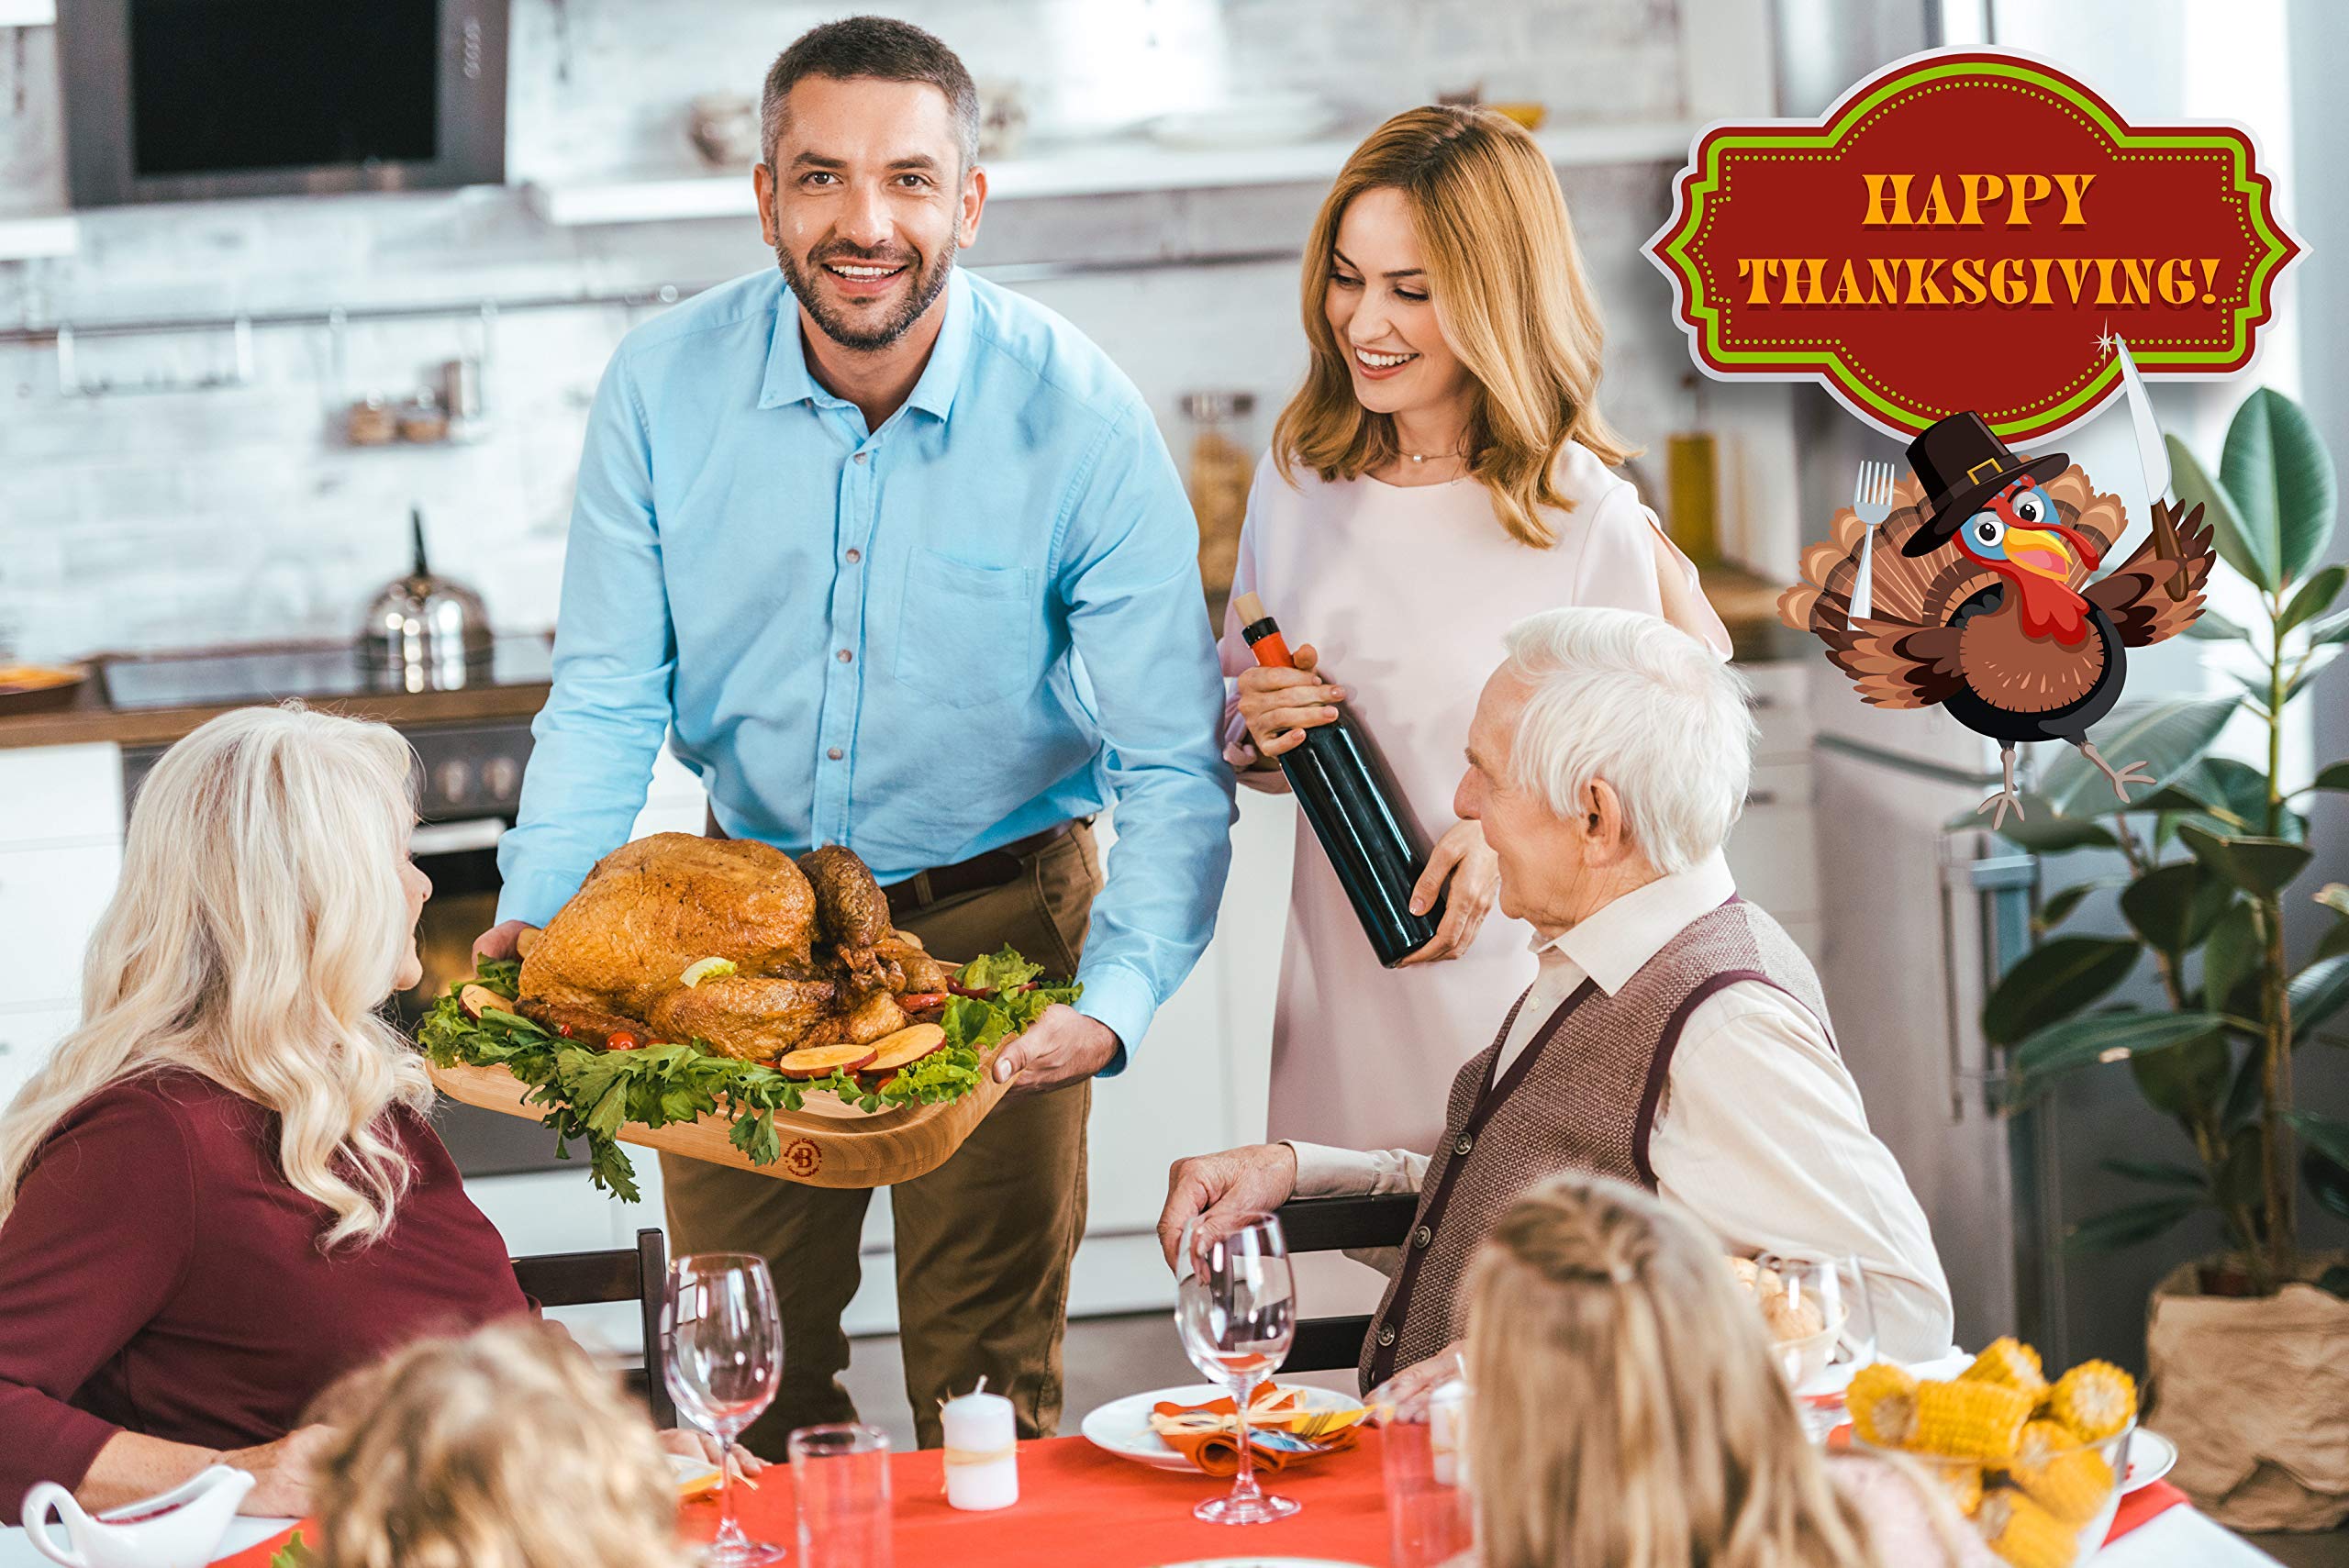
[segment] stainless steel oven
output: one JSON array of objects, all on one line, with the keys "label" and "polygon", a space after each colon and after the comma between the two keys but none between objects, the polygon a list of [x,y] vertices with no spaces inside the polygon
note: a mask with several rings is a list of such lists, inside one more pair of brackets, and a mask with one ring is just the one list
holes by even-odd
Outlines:
[{"label": "stainless steel oven", "polygon": [[77,206],[344,191],[385,191],[503,183],[508,0],[68,0],[58,7],[72,201]]}]

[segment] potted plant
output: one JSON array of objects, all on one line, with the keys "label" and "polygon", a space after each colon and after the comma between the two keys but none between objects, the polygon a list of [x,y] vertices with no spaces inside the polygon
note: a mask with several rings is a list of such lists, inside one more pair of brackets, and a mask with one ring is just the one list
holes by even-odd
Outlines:
[{"label": "potted plant", "polygon": [[[2212,1515],[2243,1529],[2329,1529],[2349,1515],[2349,1449],[2339,1431],[2349,1400],[2349,1264],[2301,1251],[2295,1212],[2301,1189],[2325,1209],[2349,1218],[2349,1119],[2295,1101],[2295,1055],[2349,1045],[2328,1029],[2349,1002],[2349,886],[2301,884],[2310,860],[2302,806],[2314,791],[2349,791],[2349,762],[2332,762],[2297,780],[2284,776],[2286,716],[2349,643],[2349,610],[2335,611],[2349,568],[2320,564],[2334,526],[2334,469],[2303,413],[2288,399],[2263,388],[2232,418],[2215,480],[2174,437],[2168,444],[2182,505],[2204,505],[2223,562],[2257,589],[2262,617],[2245,628],[2207,609],[2188,635],[2248,649],[2242,695],[2128,706],[2099,728],[2103,750],[2149,761],[2158,786],[2123,806],[2076,752],[2065,752],[2002,835],[2046,857],[2089,848],[2120,852],[2126,873],[2064,886],[2044,897],[2034,923],[2041,941],[2005,975],[1984,1006],[1985,1033],[2001,1048],[2015,1104],[2028,1103],[2074,1070],[2124,1064],[2145,1099],[2184,1134],[2174,1154],[2109,1159],[2107,1168],[2150,1189],[2149,1196],[2072,1227],[2068,1245],[2095,1250],[2144,1242],[2197,1213],[2216,1212],[2226,1240],[2222,1254],[2180,1265],[2154,1293],[2147,1340],[2154,1425],[2180,1445],[2176,1480]],[[2115,885],[2127,930],[2120,935],[2054,934],[2092,891]],[[2265,726],[2265,768],[2208,752],[2238,711]],[[2287,910],[2324,921],[2310,960],[2294,973],[2286,961]],[[2115,988],[2150,964],[2160,1004],[2107,1003]]]}]

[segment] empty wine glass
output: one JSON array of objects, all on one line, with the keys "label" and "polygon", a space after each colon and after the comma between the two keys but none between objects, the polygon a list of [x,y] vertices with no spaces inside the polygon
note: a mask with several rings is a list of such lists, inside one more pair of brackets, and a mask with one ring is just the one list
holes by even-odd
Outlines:
[{"label": "empty wine glass", "polygon": [[1788,1258],[1765,1255],[1754,1260],[1761,1273],[1758,1295],[1770,1325],[1779,1364],[1795,1398],[1807,1435],[1822,1441],[1845,1418],[1844,1388],[1853,1373],[1876,1358],[1877,1330],[1868,1272],[1856,1257]]},{"label": "empty wine glass", "polygon": [[1297,1513],[1301,1504],[1261,1492],[1256,1483],[1248,1435],[1248,1413],[1255,1388],[1269,1379],[1288,1353],[1297,1321],[1294,1279],[1278,1218],[1268,1212],[1242,1212],[1201,1217],[1186,1229],[1181,1255],[1187,1271],[1178,1281],[1175,1318],[1186,1352],[1207,1379],[1232,1392],[1237,1408],[1238,1469],[1230,1494],[1198,1504],[1194,1515],[1208,1523],[1245,1524],[1278,1519]]},{"label": "empty wine glass", "polygon": [[[758,1256],[737,1253],[704,1253],[679,1257],[672,1263],[664,1294],[662,1331],[666,1349],[663,1375],[682,1418],[718,1439],[722,1452],[774,1399],[782,1373],[782,1339],[778,1307],[767,1264]],[[720,1524],[703,1558],[711,1568],[753,1568],[784,1561],[784,1548],[749,1538],[736,1517],[731,1462],[720,1458]]]}]

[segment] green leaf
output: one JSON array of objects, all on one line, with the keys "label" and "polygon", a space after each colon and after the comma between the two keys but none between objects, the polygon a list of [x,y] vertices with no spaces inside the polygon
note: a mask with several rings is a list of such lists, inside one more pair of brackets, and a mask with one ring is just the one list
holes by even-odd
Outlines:
[{"label": "green leaf", "polygon": [[2248,629],[2227,618],[2206,606],[2195,621],[2190,624],[2184,634],[2189,638],[2204,640],[2237,640],[2251,646],[2252,635]]},{"label": "green leaf", "polygon": [[[2349,1220],[2349,1166],[2329,1159],[2315,1148],[2303,1150],[2301,1160],[2301,1171],[2304,1181],[2320,1206],[2340,1218]],[[2327,1286],[2337,1295],[2347,1294],[2339,1286]],[[2349,1273],[2337,1264],[2330,1273]]]},{"label": "green leaf", "polygon": [[2170,956],[2180,955],[2199,942],[2234,900],[2234,890],[2193,862],[2180,862],[2150,871],[2130,884],[2121,895],[2119,906],[2132,927],[2150,944]]},{"label": "green leaf", "polygon": [[[2124,702],[2090,735],[2100,753],[2117,767],[2131,762],[2143,762],[2155,787],[2170,783],[2203,754],[2238,708],[2235,698],[2221,696],[2168,701]],[[2117,800],[2109,780],[2076,749],[2066,747],[2041,778],[2039,791],[2062,815],[2080,817],[2097,814]]]},{"label": "green leaf", "polygon": [[[2349,792],[2349,762],[2336,762],[2320,770],[2309,787],[2319,791]],[[2349,913],[2349,906],[2344,906],[2344,913]]]},{"label": "green leaf", "polygon": [[2066,919],[2088,895],[2103,889],[2125,884],[2127,878],[2109,877],[2096,879],[2062,889],[2044,899],[2032,922],[2034,936],[2043,936]]},{"label": "green leaf", "polygon": [[2288,993],[2291,1027],[2295,1043],[2308,1039],[2311,1032],[2349,1004],[2349,955],[2327,957],[2309,965],[2288,982]]},{"label": "green leaf", "polygon": [[2210,1032],[2177,1047],[2134,1053],[2127,1059],[2131,1073],[2145,1100],[2166,1114],[2181,1118],[2207,1114],[2226,1084],[2232,1057],[2222,1032]]},{"label": "green leaf", "polygon": [[2134,940],[2065,936],[2044,943],[2026,953],[2000,980],[1983,1007],[1982,1027],[1994,1044],[2012,1044],[2051,1021],[2080,1011],[2114,987],[2136,966],[2140,948]]},{"label": "green leaf", "polygon": [[2205,1006],[2216,1012],[2239,1012],[2234,1004],[2236,994],[2259,970],[2265,956],[2257,912],[2248,901],[2238,901],[2223,912],[2209,931],[2202,951],[2201,982]]},{"label": "green leaf", "polygon": [[2105,1170],[2129,1179],[2157,1185],[2188,1188],[2199,1192],[2208,1186],[2208,1175],[2203,1171],[2171,1162],[2147,1161],[2124,1158],[2108,1158],[2100,1162]]},{"label": "green leaf", "polygon": [[2336,1163],[2349,1167],[2349,1121],[2325,1116],[2312,1111],[2295,1110],[2288,1113],[2286,1118],[2308,1148],[2318,1151]]},{"label": "green leaf", "polygon": [[2287,705],[2295,699],[2338,659],[2343,650],[2338,645],[2329,645],[2313,649],[2304,665],[2285,688],[2284,700]]},{"label": "green leaf", "polygon": [[2034,1033],[2015,1049],[2013,1062],[2020,1077],[2018,1095],[2026,1099],[2043,1090],[2054,1076],[2089,1065],[2166,1051],[2214,1033],[2220,1026],[2217,1016],[2202,1012],[2161,1013],[2122,1009],[2064,1019]]},{"label": "green leaf", "polygon": [[[2267,795],[2267,779],[2262,771],[2230,757],[2206,756],[2173,782],[2176,787],[2201,798],[2209,806],[2202,817],[2188,814],[2185,818],[2221,837],[2264,829]],[[2279,835],[2297,843],[2303,837],[2305,823],[2299,814],[2287,809],[2282,815]]]},{"label": "green leaf", "polygon": [[2248,836],[2222,837],[2191,824],[2180,828],[2178,838],[2203,865],[2255,897],[2272,895],[2292,881],[2313,857],[2306,847],[2279,839]]},{"label": "green leaf", "polygon": [[2206,507],[2205,519],[2213,527],[2215,544],[2221,557],[2239,573],[2262,588],[2273,590],[2278,583],[2277,552],[2273,534],[2255,534],[2248,529],[2227,489],[2205,471],[2189,449],[2174,435],[2165,437],[2171,462],[2174,484],[2183,515],[2198,504]]},{"label": "green leaf", "polygon": [[[2313,624],[2309,630],[2310,642],[2312,647],[2329,645],[2349,639],[2349,611],[2343,611]],[[2199,620],[2208,618],[2208,610],[2195,624],[2199,626]]]},{"label": "green leaf", "polygon": [[2323,568],[2313,574],[2295,593],[2277,623],[2276,632],[2278,637],[2330,609],[2349,577],[2349,566],[2334,564]]},{"label": "green leaf", "polygon": [[2235,1070],[2226,1102],[2221,1111],[2220,1124],[2221,1131],[2231,1134],[2258,1119],[2264,1108],[2263,1051],[2255,1042],[2244,1054]]},{"label": "green leaf", "polygon": [[[2044,797],[2023,793],[2021,813],[2008,811],[2003,823],[1996,829],[1998,836],[2036,853],[2051,854],[2081,848],[2117,848],[2120,840],[2110,829],[2089,818],[2062,816]],[[1951,824],[1955,828],[1978,828],[1984,825],[1978,817],[1969,813]]]},{"label": "green leaf", "polygon": [[2221,455],[2221,478],[2246,531],[2270,539],[2278,576],[2263,585],[2274,588],[2300,579],[2325,550],[2333,530],[2336,491],[2332,462],[2312,424],[2296,403],[2271,388],[2256,389],[2238,409],[2230,425]]},{"label": "green leaf", "polygon": [[2199,1195],[2158,1198],[2113,1210],[2067,1228],[2064,1246],[2067,1252],[2111,1251],[2137,1244],[2163,1234],[2206,1205]]}]

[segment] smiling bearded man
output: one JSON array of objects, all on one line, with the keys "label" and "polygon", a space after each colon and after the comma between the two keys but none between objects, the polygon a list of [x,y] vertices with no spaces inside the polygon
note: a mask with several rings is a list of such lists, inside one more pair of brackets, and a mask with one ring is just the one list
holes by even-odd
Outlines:
[{"label": "smiling bearded man", "polygon": [[[1228,868],[1232,784],[1215,746],[1223,697],[1196,566],[1197,529],[1172,462],[1141,395],[1090,341],[1052,313],[954,266],[977,234],[986,195],[971,77],[942,42],[905,22],[860,17],[812,29],[780,56],[766,78],[757,209],[779,266],[716,288],[630,332],[614,355],[590,418],[569,539],[551,695],[538,722],[518,828],[501,842],[501,921],[476,948],[500,957],[573,895],[589,868],[628,837],[664,738],[709,790],[712,831],[800,851],[826,844],[852,848],[885,884],[890,921],[952,962],[1008,945],[1085,988],[1076,1006],[1052,1006],[993,1062],[1013,1090],[941,1168],[891,1191],[906,1385],[923,1443],[941,1441],[939,1400],[985,1383],[1012,1399],[1021,1436],[1050,1435],[1060,1413],[1062,1319],[1085,1207],[1085,1126],[1093,1075],[1117,1073],[1205,946]],[[856,1290],[867,1191],[820,1188],[662,1155],[673,1248],[755,1252],[770,1260],[783,1319],[783,1387],[744,1441],[774,1458],[792,1428],[856,1418],[838,1376],[850,1357],[840,1318]],[[1114,804],[1119,830],[1105,884],[1089,822]]]}]

